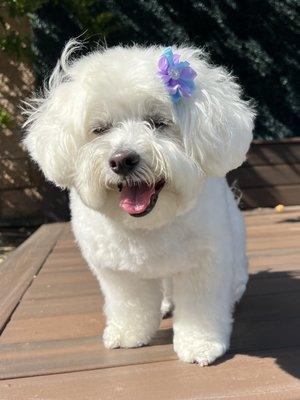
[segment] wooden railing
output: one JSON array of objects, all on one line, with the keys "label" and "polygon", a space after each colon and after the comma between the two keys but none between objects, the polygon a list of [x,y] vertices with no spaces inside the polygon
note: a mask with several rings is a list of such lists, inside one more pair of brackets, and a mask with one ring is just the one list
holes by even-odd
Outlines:
[{"label": "wooden railing", "polygon": [[233,171],[228,174],[228,180],[242,195],[240,205],[242,209],[261,207],[274,207],[279,204],[288,205],[296,205],[300,204],[300,138],[295,138],[277,141],[254,141],[248,154],[247,161],[239,168]]}]

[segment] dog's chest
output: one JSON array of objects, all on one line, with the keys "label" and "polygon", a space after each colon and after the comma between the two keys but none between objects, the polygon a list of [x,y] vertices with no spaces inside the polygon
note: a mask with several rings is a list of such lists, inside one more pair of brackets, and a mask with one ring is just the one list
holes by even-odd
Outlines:
[{"label": "dog's chest", "polygon": [[116,231],[112,232],[108,230],[93,236],[87,235],[81,235],[77,238],[83,253],[91,268],[96,272],[102,268],[107,268],[118,270],[130,271],[135,273],[142,277],[149,278],[156,278],[171,275],[178,272],[197,267],[200,259],[207,257],[209,246],[197,235],[188,229],[181,227],[173,226],[172,228],[157,232],[124,233]]}]

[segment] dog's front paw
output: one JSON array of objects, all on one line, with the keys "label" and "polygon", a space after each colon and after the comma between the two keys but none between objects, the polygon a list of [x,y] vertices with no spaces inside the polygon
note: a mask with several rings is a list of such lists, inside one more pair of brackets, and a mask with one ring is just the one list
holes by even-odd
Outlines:
[{"label": "dog's front paw", "polygon": [[191,337],[179,337],[175,335],[174,340],[174,349],[178,356],[181,361],[192,363],[196,363],[201,366],[205,366],[210,364],[214,362],[217,358],[223,355],[226,351],[228,347],[226,343],[215,339],[210,339],[199,337],[195,338]]},{"label": "dog's front paw", "polygon": [[103,342],[106,348],[110,348],[110,349],[122,347],[123,348],[129,348],[140,347],[149,344],[151,337],[144,332],[142,332],[138,329],[134,329],[129,327],[122,327],[122,328],[115,326],[117,325],[109,324],[105,329],[103,333]]}]

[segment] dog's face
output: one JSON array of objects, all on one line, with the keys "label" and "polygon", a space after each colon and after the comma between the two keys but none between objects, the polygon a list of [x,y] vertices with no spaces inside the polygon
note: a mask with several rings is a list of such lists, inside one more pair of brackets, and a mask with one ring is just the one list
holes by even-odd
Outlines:
[{"label": "dog's face", "polygon": [[182,99],[174,105],[157,71],[157,64],[163,48],[125,48],[119,47],[91,54],[72,63],[67,62],[72,42],[62,55],[63,69],[57,67],[52,76],[49,90],[42,101],[29,112],[28,133],[24,141],[32,156],[39,164],[48,179],[63,187],[74,187],[85,205],[129,227],[150,229],[160,227],[191,208],[196,200],[203,181],[207,176],[222,176],[243,162],[250,142],[253,123],[253,111],[239,98],[239,87],[223,69],[210,67],[200,58],[201,52],[187,48],[178,49],[178,53],[197,71],[196,89],[190,99]]}]

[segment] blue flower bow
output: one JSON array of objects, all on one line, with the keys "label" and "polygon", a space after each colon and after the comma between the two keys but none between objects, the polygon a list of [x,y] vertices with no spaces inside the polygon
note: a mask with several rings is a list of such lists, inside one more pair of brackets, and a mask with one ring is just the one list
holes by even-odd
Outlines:
[{"label": "blue flower bow", "polygon": [[183,97],[187,98],[191,96],[195,89],[195,84],[194,80],[197,75],[195,71],[191,68],[189,62],[185,61],[179,62],[180,56],[179,54],[173,54],[171,47],[167,47],[164,51],[158,62],[158,73],[161,77],[171,97],[173,102],[176,103]]}]

